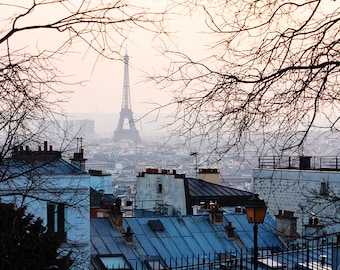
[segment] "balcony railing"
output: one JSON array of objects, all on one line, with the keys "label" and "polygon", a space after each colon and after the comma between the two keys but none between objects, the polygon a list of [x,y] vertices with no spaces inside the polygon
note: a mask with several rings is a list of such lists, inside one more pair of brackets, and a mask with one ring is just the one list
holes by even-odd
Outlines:
[{"label": "balcony railing", "polygon": [[[172,257],[164,258],[152,256],[145,256],[138,261],[132,261],[127,265],[112,265],[112,267],[102,269],[123,270],[171,270],[250,270],[254,269],[252,250],[248,251],[234,250],[233,252],[227,251],[220,253],[213,253],[190,255],[177,258]],[[278,269],[317,270],[329,270],[336,269],[340,264],[340,247],[338,243],[324,243],[324,245],[320,245],[315,242],[314,245],[306,245],[291,247],[284,250],[277,250],[276,247],[259,249],[258,257],[259,269],[265,270],[274,269]]]},{"label": "balcony railing", "polygon": [[265,156],[259,158],[259,168],[282,169],[289,169],[310,170],[321,170],[340,171],[340,157],[336,156]]}]

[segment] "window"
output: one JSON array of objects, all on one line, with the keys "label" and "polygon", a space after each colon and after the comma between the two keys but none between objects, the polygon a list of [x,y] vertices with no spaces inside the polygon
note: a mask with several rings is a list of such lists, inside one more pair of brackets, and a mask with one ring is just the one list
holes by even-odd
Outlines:
[{"label": "window", "polygon": [[327,182],[321,182],[320,191],[320,195],[322,196],[326,196],[328,195],[328,191],[329,187]]},{"label": "window", "polygon": [[162,193],[162,184],[158,184],[158,193]]},{"label": "window", "polygon": [[65,223],[65,219],[67,208],[64,203],[48,203],[47,206],[47,225],[48,231],[52,232],[59,233],[65,237],[66,237]]},{"label": "window", "polygon": [[168,269],[168,267],[166,267],[166,263],[158,256],[149,256],[144,262],[147,268],[147,269],[154,270],[159,270]]},{"label": "window", "polygon": [[152,261],[147,261],[147,267],[150,269],[154,270],[158,270],[165,269],[165,268],[160,260],[150,260]]},{"label": "window", "polygon": [[164,227],[161,221],[159,220],[149,220],[148,223],[150,227],[153,231],[164,231]]},{"label": "window", "polygon": [[131,269],[131,268],[123,255],[119,254],[115,255],[98,256],[99,259],[103,267],[104,265],[105,269],[111,270],[112,269],[118,270]]}]

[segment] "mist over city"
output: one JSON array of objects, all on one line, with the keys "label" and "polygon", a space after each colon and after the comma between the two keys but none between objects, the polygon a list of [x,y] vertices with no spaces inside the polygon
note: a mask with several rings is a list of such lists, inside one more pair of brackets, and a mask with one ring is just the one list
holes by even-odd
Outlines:
[{"label": "mist over city", "polygon": [[22,270],[39,269],[139,270],[166,269],[263,270],[267,269],[330,270],[340,269],[340,162],[339,158],[340,102],[339,88],[340,74],[340,1],[322,0],[265,1],[127,0],[0,0],[0,269]]}]

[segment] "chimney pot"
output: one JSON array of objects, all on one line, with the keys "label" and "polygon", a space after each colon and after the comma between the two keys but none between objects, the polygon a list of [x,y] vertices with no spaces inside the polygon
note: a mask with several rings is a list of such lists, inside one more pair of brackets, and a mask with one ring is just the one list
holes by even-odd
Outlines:
[{"label": "chimney pot", "polygon": [[124,237],[125,241],[129,243],[132,242],[132,234],[133,234],[130,227],[127,227],[127,230],[125,234],[124,233]]},{"label": "chimney pot", "polygon": [[235,236],[234,228],[232,227],[232,223],[230,222],[229,221],[226,227],[225,225],[225,230],[227,237],[232,238]]}]

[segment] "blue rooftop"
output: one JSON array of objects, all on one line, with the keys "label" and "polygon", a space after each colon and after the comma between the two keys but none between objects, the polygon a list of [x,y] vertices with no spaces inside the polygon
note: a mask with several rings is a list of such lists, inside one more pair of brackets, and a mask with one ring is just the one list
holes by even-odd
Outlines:
[{"label": "blue rooftop", "polygon": [[[170,217],[163,216],[153,217],[128,217],[124,218],[122,231],[118,229],[113,228],[108,218],[99,218],[91,219],[91,232],[92,256],[97,259],[102,256],[122,256],[128,265],[133,265],[140,266],[147,261],[153,261],[157,260],[161,261],[166,265],[177,266],[188,263],[186,260],[194,258],[200,261],[208,257],[211,260],[216,260],[216,254],[224,254],[227,252],[236,256],[242,253],[251,252],[253,237],[251,224],[248,224],[245,214],[239,213],[225,214],[223,224],[216,224],[210,221],[208,215],[191,215],[179,217],[172,216]],[[279,249],[284,246],[275,234],[275,224],[271,216],[267,215],[264,226],[260,225],[259,236],[259,246],[271,248],[275,246]],[[225,225],[230,223],[234,229],[235,233],[235,237],[227,237]],[[124,232],[127,232],[128,228],[131,228],[133,245],[128,243],[124,240]]]},{"label": "blue rooftop", "polygon": [[46,143],[48,142],[44,142],[44,148],[39,147],[38,151],[31,150],[29,147],[15,147],[10,157],[4,159],[1,164],[0,168],[0,172],[8,177],[12,178],[21,176],[26,174],[35,175],[71,175],[84,174],[84,172],[77,167],[68,162],[62,158],[61,151],[56,151],[52,149],[51,145],[49,150]]},{"label": "blue rooftop", "polygon": [[72,175],[83,174],[85,173],[65,160],[61,158],[59,158],[52,160],[34,160],[36,161],[16,160],[10,159],[4,160],[0,168],[0,171],[6,172],[8,176],[10,174],[12,178],[16,176],[20,176],[24,174],[29,173],[39,175]]}]

